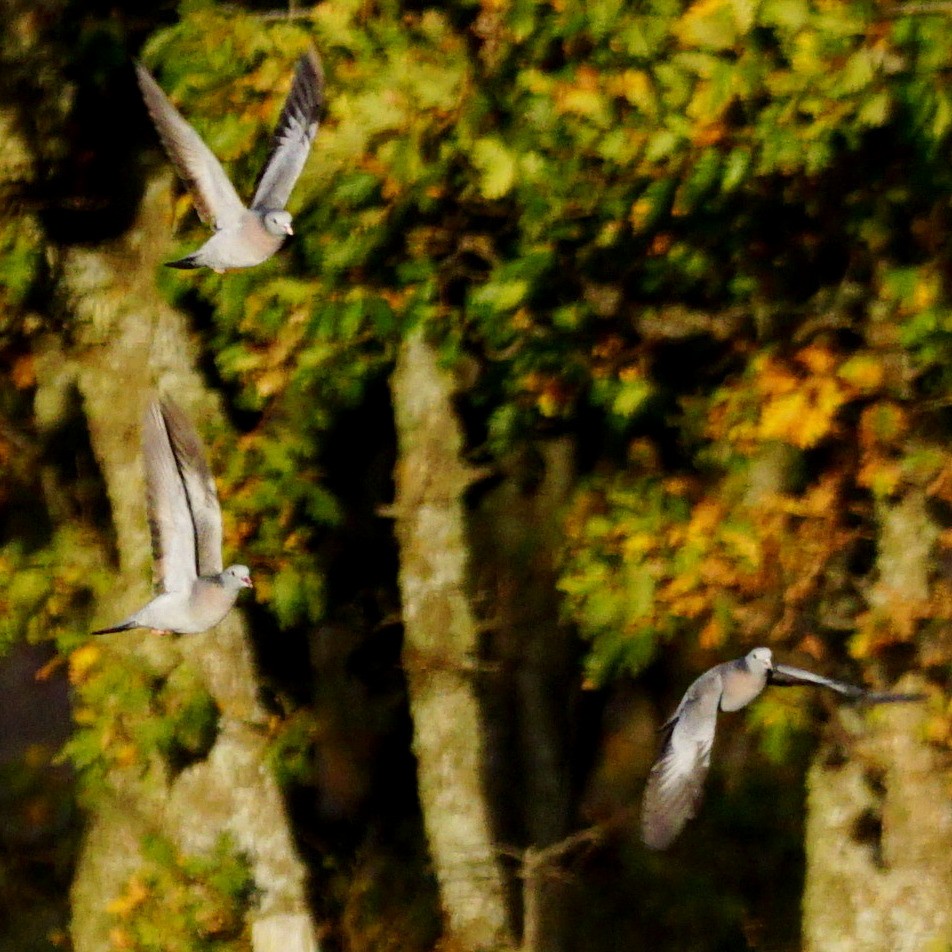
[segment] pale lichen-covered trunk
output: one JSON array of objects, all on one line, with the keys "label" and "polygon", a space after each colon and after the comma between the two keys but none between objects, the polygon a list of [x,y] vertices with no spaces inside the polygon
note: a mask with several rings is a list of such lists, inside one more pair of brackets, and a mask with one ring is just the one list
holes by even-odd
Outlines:
[{"label": "pale lichen-covered trunk", "polygon": [[407,678],[414,734],[413,748],[418,764],[418,787],[428,841],[438,881],[450,947],[468,951],[510,949],[513,944],[507,925],[504,883],[495,849],[483,775],[483,729],[475,684],[478,665],[479,626],[468,593],[469,570],[463,494],[474,474],[461,460],[462,436],[452,405],[455,389],[451,376],[438,365],[437,354],[416,332],[401,347],[392,383],[399,452],[396,473],[396,498],[393,510],[400,553],[400,584],[405,632],[403,660]]},{"label": "pale lichen-covered trunk", "polygon": [[[847,707],[838,714],[839,737],[823,747],[809,773],[806,833],[807,867],[804,900],[803,942],[809,952],[944,952],[952,946],[952,770],[949,756],[924,741],[925,705],[909,704],[878,708],[865,715]],[[920,493],[912,493],[898,504],[881,510],[877,582],[869,599],[879,610],[888,611],[890,603],[914,604],[928,598],[931,548],[937,534]],[[923,685],[911,674],[899,686],[912,691]]]},{"label": "pale lichen-covered trunk", "polygon": [[[184,663],[198,670],[219,711],[218,733],[206,758],[173,775],[157,755],[147,769],[116,769],[108,782],[112,793],[96,803],[89,818],[72,892],[72,941],[77,952],[104,952],[111,949],[109,902],[120,895],[141,862],[140,844],[144,835],[160,833],[186,854],[206,854],[226,832],[249,860],[259,900],[248,925],[254,952],[310,952],[317,947],[305,897],[305,869],[297,856],[281,795],[265,763],[265,743],[248,632],[237,610],[211,633],[179,638],[136,632],[110,636],[113,649],[141,653],[158,673],[167,675]],[[78,393],[110,501],[121,570],[114,601],[101,606],[97,617],[105,623],[125,615],[150,597],[148,532],[139,437],[142,411],[153,388],[170,392],[194,418],[219,411],[196,369],[199,355],[182,316],[163,303],[153,287],[159,252],[168,242],[168,182],[149,187],[137,222],[121,240],[95,249],[72,248],[61,260],[60,296],[72,319],[70,340],[49,337],[37,348],[37,424],[52,428],[70,413],[69,401]]]},{"label": "pale lichen-covered trunk", "polygon": [[952,804],[949,765],[919,738],[923,715],[918,706],[894,706],[869,715],[848,751],[847,761],[829,747],[822,749],[808,776],[807,869],[804,903],[804,944],[808,952],[943,952],[952,946]]}]

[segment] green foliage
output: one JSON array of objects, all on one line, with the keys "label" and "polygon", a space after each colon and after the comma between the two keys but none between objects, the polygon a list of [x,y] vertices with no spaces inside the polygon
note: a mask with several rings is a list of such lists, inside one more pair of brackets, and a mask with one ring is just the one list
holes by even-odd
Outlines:
[{"label": "green foliage", "polygon": [[253,884],[249,863],[229,836],[223,835],[207,855],[195,856],[182,855],[168,840],[158,836],[149,837],[142,843],[142,863],[129,880],[122,894],[112,899],[107,908],[115,923],[109,935],[114,947],[132,952],[244,952],[251,948],[244,915],[248,905]]},{"label": "green foliage", "polygon": [[0,548],[0,576],[5,580],[0,587],[0,653],[20,639],[32,642],[53,640],[63,647],[75,645],[80,637],[85,637],[92,594],[107,576],[101,569],[77,554],[86,551],[82,530],[64,527],[57,531],[49,545],[40,550],[30,550],[19,540],[13,540]]},{"label": "green foliage", "polygon": [[[161,278],[173,299],[196,293],[212,307],[208,347],[240,407],[261,413],[262,425],[244,436],[224,478],[235,519],[231,539],[270,570],[259,595],[283,626],[319,619],[327,601],[317,551],[321,529],[339,523],[338,505],[322,485],[322,456],[335,423],[391,366],[395,345],[407,329],[423,322],[450,360],[475,360],[475,382],[465,398],[484,415],[488,451],[499,454],[554,425],[579,431],[592,425],[678,460],[674,467],[652,463],[629,478],[609,472],[619,462],[606,454],[570,512],[563,577],[566,615],[591,639],[590,677],[643,668],[661,640],[691,636],[710,649],[726,641],[840,639],[844,617],[879,633],[851,643],[860,656],[883,644],[880,621],[869,620],[859,580],[842,583],[844,568],[876,525],[876,502],[925,485],[939,499],[946,493],[942,460],[915,435],[908,409],[920,397],[944,399],[950,360],[942,221],[952,178],[941,158],[952,116],[943,78],[952,66],[952,45],[942,17],[902,17],[864,2],[653,0],[640,7],[604,0],[584,6],[525,3],[471,7],[408,9],[386,2],[369,19],[358,3],[321,3],[310,21],[268,22],[205,5],[183,8],[181,21],[151,38],[145,56],[249,193],[297,52],[313,41],[326,65],[329,111],[292,202],[298,236],[280,255],[252,273]],[[752,487],[778,444],[790,452],[786,475],[761,499]]]},{"label": "green foliage", "polygon": [[60,754],[78,770],[83,794],[91,803],[111,786],[116,777],[128,772],[160,784],[177,762],[202,757],[214,741],[219,711],[198,672],[182,663],[164,678],[136,654],[112,652],[103,642],[92,641],[74,650],[69,659],[70,680],[75,690],[74,713],[76,728]]},{"label": "green foliage", "polygon": [[5,345],[10,337],[20,337],[24,331],[22,309],[42,270],[43,259],[38,226],[30,216],[21,216],[10,220],[0,221],[0,346]]},{"label": "green foliage", "polygon": [[748,717],[750,725],[759,731],[761,748],[769,759],[777,764],[789,761],[796,746],[803,738],[810,726],[809,698],[803,696],[807,691],[792,690],[788,691],[767,691],[751,708]]},{"label": "green foliage", "polygon": [[684,498],[668,493],[657,479],[650,479],[619,480],[579,497],[568,521],[568,547],[559,586],[566,597],[566,610],[593,645],[587,661],[587,674],[594,683],[600,683],[623,667],[635,674],[651,660],[658,641],[676,635],[686,619],[658,611],[658,588],[666,559],[673,558],[674,550],[663,542],[673,526],[685,526],[690,510]]},{"label": "green foliage", "polygon": [[[642,671],[664,642],[726,656],[760,642],[825,660],[847,651],[865,663],[925,633],[931,670],[948,671],[952,586],[935,571],[925,600],[875,588],[883,511],[915,490],[940,514],[952,504],[952,467],[946,461],[952,342],[949,227],[952,36],[946,15],[923,16],[865,0],[675,0],[416,4],[325,0],[304,19],[266,19],[210,2],[181,3],[178,21],[151,36],[142,57],[232,173],[242,196],[250,195],[298,54],[314,42],[327,72],[328,114],[291,201],[296,237],[271,261],[244,274],[158,274],[159,287],[173,303],[207,316],[195,332],[241,433],[210,433],[226,521],[226,547],[255,566],[256,596],[280,627],[313,626],[328,610],[323,541],[349,523],[342,501],[329,489],[334,434],[390,372],[398,341],[421,323],[472,383],[462,395],[491,456],[555,431],[575,436],[586,473],[568,509],[560,584],[565,616],[589,641],[586,671],[592,682]],[[80,728],[66,752],[93,788],[115,768],[143,771],[178,754],[199,757],[215,728],[215,706],[186,672],[169,680],[96,644],[77,649],[71,660]],[[0,552],[0,640],[54,633],[65,648],[72,647],[99,579],[93,566],[75,567],[82,538],[63,534],[34,548],[7,541]],[[29,219],[0,229],[0,344],[19,393],[33,386],[26,343],[44,322],[26,311],[45,261]],[[784,758],[800,736],[802,708],[767,698],[751,712],[771,756]],[[274,752],[288,779],[306,782],[317,726],[307,710],[290,722]],[[0,428],[3,481],[17,465],[17,447]],[[181,248],[192,248],[206,235],[189,216]],[[951,541],[944,532],[933,554],[945,560]],[[948,718],[931,733],[948,744]]]}]

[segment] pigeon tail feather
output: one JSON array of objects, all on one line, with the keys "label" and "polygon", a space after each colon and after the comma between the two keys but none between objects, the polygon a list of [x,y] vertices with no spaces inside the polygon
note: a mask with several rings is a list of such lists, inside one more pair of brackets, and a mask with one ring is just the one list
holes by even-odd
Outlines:
[{"label": "pigeon tail feather", "polygon": [[136,627],[139,627],[137,623],[132,621],[128,621],[114,626],[104,628],[92,631],[91,634],[103,634],[129,630]]},{"label": "pigeon tail feather", "polygon": [[168,267],[179,269],[196,269],[202,267],[202,263],[197,260],[197,254],[193,253],[177,260],[164,263]]}]

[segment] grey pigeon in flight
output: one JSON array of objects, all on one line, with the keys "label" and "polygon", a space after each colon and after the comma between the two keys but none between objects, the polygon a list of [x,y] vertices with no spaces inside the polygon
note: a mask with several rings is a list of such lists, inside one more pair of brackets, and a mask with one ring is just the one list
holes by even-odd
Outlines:
[{"label": "grey pigeon in flight", "polygon": [[214,228],[213,236],[196,251],[167,265],[177,268],[209,267],[217,272],[254,266],[271,257],[281,246],[287,235],[293,234],[291,214],[284,207],[302,170],[315,137],[324,103],[324,78],[321,63],[315,51],[311,50],[299,59],[291,89],[276,126],[269,155],[260,175],[250,208],[245,207],[218,160],[201,138],[177,110],[145,67],[137,63],[136,68],[140,89],[163,145],[178,174],[191,191],[196,209],[202,221]]},{"label": "grey pigeon in flight", "polygon": [[200,633],[219,623],[232,607],[241,589],[252,586],[249,569],[243,565],[232,565],[222,571],[222,521],[216,489],[206,461],[204,448],[190,421],[177,405],[168,399],[150,401],[143,424],[142,443],[145,468],[149,521],[152,539],[154,578],[161,593],[138,611],[113,626],[97,630],[94,635],[142,627],[185,634]]},{"label": "grey pigeon in flight", "polygon": [[812,685],[826,687],[851,699],[872,703],[921,700],[923,695],[869,691],[857,686],[827,678],[799,668],[774,663],[771,649],[758,646],[744,657],[720,664],[704,673],[691,684],[673,715],[662,727],[666,735],[660,754],[651,770],[645,789],[642,811],[642,839],[651,849],[663,849],[669,846],[697,811],[709,766],[718,710],[736,711],[750,703],[770,684],[781,686]]}]

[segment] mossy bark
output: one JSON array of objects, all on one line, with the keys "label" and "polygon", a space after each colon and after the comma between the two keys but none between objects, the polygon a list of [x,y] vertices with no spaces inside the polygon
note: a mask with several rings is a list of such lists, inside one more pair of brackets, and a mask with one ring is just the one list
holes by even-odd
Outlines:
[{"label": "mossy bark", "polygon": [[[286,952],[308,952],[315,947],[314,932],[306,906],[303,866],[296,853],[281,796],[265,762],[265,744],[248,633],[238,611],[205,635],[177,639],[139,632],[111,636],[110,647],[143,655],[154,670],[165,677],[183,663],[198,669],[219,711],[218,733],[207,757],[174,775],[157,755],[147,767],[115,772],[108,782],[112,793],[93,804],[72,890],[72,941],[77,952],[100,952],[111,948],[109,901],[120,894],[140,863],[139,848],[143,835],[160,833],[186,854],[205,853],[227,832],[249,860],[259,898],[249,929],[255,952],[274,949],[272,917],[278,917]],[[153,389],[170,392],[194,418],[218,411],[214,395],[207,391],[197,370],[198,352],[183,316],[157,298],[153,277],[170,229],[168,182],[164,179],[149,186],[136,224],[121,240],[95,249],[73,248],[63,254],[59,287],[62,306],[70,312],[74,331],[69,340],[49,337],[37,349],[37,419],[50,429],[75,409],[69,405],[77,393],[110,501],[120,568],[115,599],[99,608],[99,620],[112,622],[149,598],[149,543],[139,439],[141,414]]]},{"label": "mossy bark", "polygon": [[475,683],[478,665],[479,626],[468,592],[469,554],[463,496],[475,473],[461,461],[462,434],[453,409],[455,387],[451,375],[439,367],[436,353],[417,332],[402,345],[391,383],[399,446],[394,514],[400,553],[399,577],[405,630],[403,658],[414,730],[413,747],[418,763],[418,786],[429,845],[440,889],[450,947],[468,950],[498,950],[514,946],[507,924],[504,884],[493,840],[490,810],[485,793],[483,770],[483,728]]},{"label": "mossy bark", "polygon": [[[949,796],[950,765],[920,739],[923,715],[919,706],[896,706],[871,713],[864,723],[851,726],[858,734],[848,746],[848,759],[833,745],[825,746],[808,776],[807,871],[804,899],[804,941],[807,952],[940,952],[952,947],[952,800]],[[914,687],[913,679],[902,687]]]},{"label": "mossy bark", "polygon": [[[949,795],[952,766],[947,755],[924,741],[925,705],[903,704],[874,709],[867,714],[845,707],[838,713],[836,737],[825,744],[809,773],[806,834],[807,868],[804,901],[804,941],[807,952],[928,952],[952,947],[952,800]],[[869,599],[881,612],[892,603],[914,604],[928,597],[931,548],[937,534],[921,494],[914,492],[881,513],[876,584]],[[898,688],[911,691],[923,687],[919,678],[909,674]]]}]

